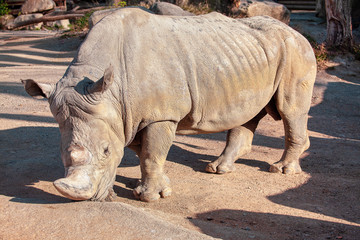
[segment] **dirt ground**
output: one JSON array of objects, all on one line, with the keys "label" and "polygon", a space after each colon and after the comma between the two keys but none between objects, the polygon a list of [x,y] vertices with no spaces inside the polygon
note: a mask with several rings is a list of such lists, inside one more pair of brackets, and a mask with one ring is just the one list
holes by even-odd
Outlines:
[{"label": "dirt ground", "polygon": [[[190,136],[178,136],[169,154],[165,170],[171,180],[173,192],[171,197],[151,203],[143,203],[133,198],[132,191],[140,177],[139,162],[134,153],[127,149],[118,171],[114,190],[118,194],[114,202],[74,202],[61,196],[52,185],[53,181],[63,176],[64,172],[59,155],[59,130],[50,112],[46,101],[33,99],[26,95],[20,80],[30,78],[43,82],[54,83],[61,78],[81,42],[80,38],[62,38],[54,32],[0,32],[0,240],[13,239],[203,239],[211,238],[240,239],[360,239],[360,62],[349,56],[338,57],[327,63],[328,67],[318,72],[309,119],[310,149],[303,154],[301,163],[304,173],[293,175],[272,174],[267,171],[270,165],[281,157],[284,145],[283,124],[266,117],[261,121],[254,138],[253,151],[236,161],[236,172],[223,175],[210,174],[203,172],[207,163],[216,159],[225,146],[226,133]],[[299,15],[292,21],[292,25],[299,30],[307,30],[320,41],[324,37],[325,25],[319,21]]]}]

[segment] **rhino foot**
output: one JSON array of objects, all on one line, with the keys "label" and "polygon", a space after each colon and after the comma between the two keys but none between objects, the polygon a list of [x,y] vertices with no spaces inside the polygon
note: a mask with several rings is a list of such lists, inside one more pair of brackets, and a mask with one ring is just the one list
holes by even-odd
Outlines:
[{"label": "rhino foot", "polygon": [[221,162],[219,160],[215,160],[215,161],[208,164],[205,170],[206,172],[210,173],[214,173],[223,174],[232,172],[236,170],[236,168],[233,163]]},{"label": "rhino foot", "polygon": [[297,162],[293,162],[286,164],[285,164],[281,161],[278,162],[273,164],[272,164],[269,169],[270,172],[275,173],[293,174],[297,174],[302,172],[302,170],[299,163]]},{"label": "rhino foot", "polygon": [[133,190],[134,196],[138,199],[142,201],[149,202],[158,200],[161,196],[161,198],[165,198],[170,196],[172,191],[170,187],[169,186],[169,180],[164,174],[163,177],[156,181],[152,180],[141,182],[143,181],[139,181],[138,186]]}]

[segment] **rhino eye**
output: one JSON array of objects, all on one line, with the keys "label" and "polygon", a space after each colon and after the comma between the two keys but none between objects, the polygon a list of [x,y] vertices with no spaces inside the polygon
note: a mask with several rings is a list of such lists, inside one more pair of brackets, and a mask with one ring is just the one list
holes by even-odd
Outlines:
[{"label": "rhino eye", "polygon": [[100,153],[101,157],[105,157],[105,158],[109,156],[111,152],[110,146],[108,142],[104,142],[99,146],[101,146],[99,150],[99,155]]},{"label": "rhino eye", "polygon": [[106,157],[108,157],[110,155],[110,151],[109,146],[108,146],[104,148],[104,152],[103,152]]}]

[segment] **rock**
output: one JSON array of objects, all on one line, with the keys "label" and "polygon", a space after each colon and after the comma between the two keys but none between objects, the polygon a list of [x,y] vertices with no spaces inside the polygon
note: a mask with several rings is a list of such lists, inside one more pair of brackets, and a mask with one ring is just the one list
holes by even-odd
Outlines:
[{"label": "rock", "polygon": [[34,13],[41,12],[55,8],[56,5],[54,1],[52,0],[26,0],[26,2],[22,5],[21,9],[21,13],[24,14]]},{"label": "rock", "polygon": [[243,17],[264,16],[269,16],[281,21],[289,25],[290,19],[290,12],[284,5],[276,3],[270,0],[237,0],[234,6],[231,10],[232,14],[239,17]]},{"label": "rock", "polygon": [[[45,24],[46,26],[58,28],[64,30],[70,30],[70,26],[69,28],[70,23],[69,19],[61,19],[63,20],[59,20],[50,22],[46,22]],[[47,16],[53,16],[62,15],[66,12],[62,11],[55,11],[51,13],[46,15]]]},{"label": "rock", "polygon": [[[14,23],[17,24],[17,23],[29,20],[43,17],[43,14],[37,13],[38,14],[33,14],[21,15],[16,18],[15,17]],[[27,29],[33,30],[38,29],[40,29],[42,27],[43,23],[42,22],[40,23],[34,24],[24,27]]]},{"label": "rock", "polygon": [[194,14],[184,10],[180,7],[170,3],[164,2],[155,2],[150,8],[149,10],[159,15],[164,15],[183,16],[194,16]]},{"label": "rock", "polygon": [[70,30],[70,26],[69,28],[70,23],[69,19],[62,19],[64,20],[59,20],[51,22],[48,22],[47,21],[46,26],[58,28],[62,30]]},{"label": "rock", "polygon": [[[149,240],[162,239],[170,239],[213,240],[214,238],[198,232],[194,230],[190,230],[162,218],[152,211],[134,207],[125,203],[117,202],[104,202],[100,203],[86,202],[74,202],[65,204],[27,204],[13,204],[11,209],[5,205],[1,210],[0,219],[1,225],[0,229],[2,239],[16,239],[16,233],[20,232],[28,239],[50,239],[66,239],[120,239],[124,240],[143,239]],[[24,202],[29,199],[23,199]],[[71,217],[68,216],[71,211]],[[63,230],[66,226],[66,231]],[[24,228],[24,221],[26,224]]]},{"label": "rock", "polygon": [[14,17],[11,15],[3,15],[5,16],[0,16],[0,29],[6,30],[4,29],[6,29],[6,25],[7,25],[13,22],[14,21]]}]

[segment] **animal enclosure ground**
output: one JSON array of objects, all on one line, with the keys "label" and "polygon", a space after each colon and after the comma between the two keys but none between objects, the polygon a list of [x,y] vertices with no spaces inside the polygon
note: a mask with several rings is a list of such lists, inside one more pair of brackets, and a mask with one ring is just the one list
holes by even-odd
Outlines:
[{"label": "animal enclosure ground", "polygon": [[[127,150],[118,171],[114,190],[118,195],[113,203],[73,202],[61,196],[52,185],[53,181],[63,176],[64,171],[59,155],[59,132],[50,112],[46,101],[33,99],[27,96],[19,79],[33,78],[40,82],[54,83],[62,76],[81,42],[80,38],[62,38],[51,32],[0,32],[0,239],[168,239],[204,239],[213,237],[225,239],[358,239],[360,235],[360,83],[360,62],[347,57],[338,57],[327,63],[328,68],[318,72],[309,119],[310,149],[303,154],[301,162],[303,173],[296,175],[273,174],[268,172],[270,164],[280,159],[283,150],[284,138],[282,123],[266,117],[261,121],[254,140],[253,151],[236,161],[236,172],[223,175],[207,174],[204,170],[208,162],[215,160],[224,148],[226,133],[190,136],[178,136],[169,154],[165,170],[171,180],[173,192],[172,197],[149,203],[136,201],[131,192],[140,177],[139,161],[133,152]],[[304,19],[298,21],[299,27],[318,31],[320,37],[325,25]]]}]

